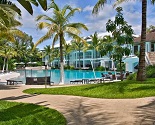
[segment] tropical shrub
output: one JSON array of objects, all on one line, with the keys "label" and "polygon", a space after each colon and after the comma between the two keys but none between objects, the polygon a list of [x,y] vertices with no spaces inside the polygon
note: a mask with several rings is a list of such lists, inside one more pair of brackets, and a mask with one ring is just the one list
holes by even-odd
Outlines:
[{"label": "tropical shrub", "polygon": [[16,65],[13,63],[15,63],[15,59],[11,59],[10,61],[9,59],[8,66],[9,71],[11,71],[15,69]]},{"label": "tropical shrub", "polygon": [[76,68],[74,66],[70,66],[70,69],[73,70]]},{"label": "tropical shrub", "polygon": [[137,72],[130,74],[127,78],[127,80],[136,80],[137,74]]},{"label": "tropical shrub", "polygon": [[146,74],[147,78],[155,78],[155,65],[152,66],[151,64],[150,66],[146,67]]},{"label": "tropical shrub", "polygon": [[75,69],[74,66],[64,66],[64,69],[68,69],[73,70]]},{"label": "tropical shrub", "polygon": [[102,66],[98,66],[100,67],[96,67],[95,70],[96,71],[104,71],[106,69]]},{"label": "tropical shrub", "polygon": [[[121,65],[122,71],[125,71],[125,63],[122,63],[122,67]],[[120,72],[120,64],[119,62],[116,66],[118,72],[119,70]]]}]

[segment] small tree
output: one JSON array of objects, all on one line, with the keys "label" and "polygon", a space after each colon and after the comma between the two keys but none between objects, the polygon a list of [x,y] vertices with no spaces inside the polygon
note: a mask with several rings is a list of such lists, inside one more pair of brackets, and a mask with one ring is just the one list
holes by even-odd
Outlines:
[{"label": "small tree", "polygon": [[85,50],[86,49],[86,45],[87,45],[86,41],[81,38],[75,37],[74,36],[74,40],[72,42],[72,48],[76,50],[77,52],[78,50],[79,56],[79,61],[78,66],[79,64],[79,69],[81,69],[81,67],[80,60],[81,62],[80,58],[80,54],[81,50]]},{"label": "small tree", "polygon": [[73,47],[69,44],[65,44],[64,47],[64,55],[66,56],[67,60],[67,65],[69,68],[70,64],[70,53],[73,49]]},{"label": "small tree", "polygon": [[48,29],[47,33],[43,36],[36,42],[35,47],[39,44],[48,39],[51,39],[52,36],[53,38],[52,46],[54,47],[55,43],[59,41],[60,47],[60,80],[59,84],[64,84],[64,66],[63,51],[64,45],[66,41],[65,38],[65,36],[68,36],[72,38],[74,37],[78,37],[80,39],[79,35],[81,34],[81,31],[79,30],[83,29],[88,30],[88,29],[85,24],[79,23],[70,23],[70,18],[78,11],[80,11],[80,8],[72,8],[71,6],[67,5],[62,8],[62,10],[53,0],[48,9],[48,10],[51,9],[53,10],[52,17],[50,17],[46,15],[40,15],[35,19],[38,21],[43,20],[46,22],[39,22],[38,25],[37,25],[39,29],[43,29],[46,28]]},{"label": "small tree", "polygon": [[[94,34],[90,36],[92,41],[88,48],[88,49],[92,49],[93,51],[93,59],[97,58],[97,53],[99,50],[100,44],[101,46],[101,41],[99,40],[97,32],[94,33]],[[93,60],[93,67],[97,67],[95,65],[95,60]]]},{"label": "small tree", "polygon": [[[114,21],[110,20],[106,23],[106,29],[107,31],[112,33],[112,37],[114,38],[115,42],[115,44],[113,46],[113,50],[112,55],[111,55],[114,60],[115,61],[119,61],[120,69],[121,77],[122,75],[122,62],[123,56],[128,56],[131,52],[130,47],[132,43],[133,45],[133,30],[131,26],[129,25],[128,24],[124,19],[122,11],[122,7],[117,7],[116,9],[117,13],[115,17],[115,20]],[[121,79],[122,80],[123,80],[122,76]]]}]

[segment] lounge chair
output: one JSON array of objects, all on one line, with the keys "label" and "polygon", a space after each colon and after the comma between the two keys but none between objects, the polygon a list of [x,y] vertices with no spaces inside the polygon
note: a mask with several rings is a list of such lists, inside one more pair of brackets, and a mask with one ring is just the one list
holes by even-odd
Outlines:
[{"label": "lounge chair", "polygon": [[101,73],[102,77],[105,81],[109,81],[112,80],[112,75],[108,74],[105,74]]}]

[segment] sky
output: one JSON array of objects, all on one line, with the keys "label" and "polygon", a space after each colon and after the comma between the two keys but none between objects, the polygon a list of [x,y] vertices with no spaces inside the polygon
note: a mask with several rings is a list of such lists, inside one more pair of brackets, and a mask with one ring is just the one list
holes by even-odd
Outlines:
[{"label": "sky", "polygon": [[[77,12],[70,20],[70,22],[79,22],[84,24],[88,27],[89,31],[82,30],[82,32],[81,36],[83,37],[88,36],[94,34],[94,32],[96,32],[100,35],[104,35],[108,34],[106,31],[106,23],[109,19],[114,20],[116,13],[115,8],[113,8],[113,2],[110,2],[106,4],[105,5],[99,12],[97,15],[93,15],[92,12],[94,6],[97,2],[97,0],[55,0],[55,3],[62,7],[65,5],[69,5],[74,8],[79,7],[77,8],[81,8],[81,12]],[[47,11],[43,11],[42,7],[37,7],[33,6],[34,13],[33,16],[28,13],[16,0],[12,1],[21,9],[22,13],[22,17],[19,21],[23,24],[19,29],[33,37],[33,42],[35,43],[46,33],[47,29],[42,30],[38,30],[37,27],[37,23],[39,23],[35,21],[35,18],[39,15],[45,14],[51,17],[52,15],[52,10]],[[141,29],[141,2],[139,1],[132,0],[128,2],[125,2],[119,5],[123,8],[123,14],[125,19],[128,23],[130,26],[131,24],[135,35],[140,35]],[[147,16],[147,27],[151,25],[155,25],[155,6],[151,5],[148,1]],[[42,49],[47,45],[51,45],[52,43],[52,39],[50,39],[37,46],[38,48]],[[66,38],[67,41],[70,38]],[[47,2],[50,3],[50,0]]]}]

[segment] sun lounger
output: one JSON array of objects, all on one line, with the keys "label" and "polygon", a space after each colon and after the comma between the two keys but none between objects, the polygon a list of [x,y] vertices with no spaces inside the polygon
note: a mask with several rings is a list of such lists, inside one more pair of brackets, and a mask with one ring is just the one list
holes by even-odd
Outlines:
[{"label": "sun lounger", "polygon": [[7,80],[7,85],[14,85],[20,83],[24,83],[22,81],[14,80]]},{"label": "sun lounger", "polygon": [[73,80],[75,81],[70,81],[70,84],[78,84],[78,83],[82,84],[82,80]]}]

